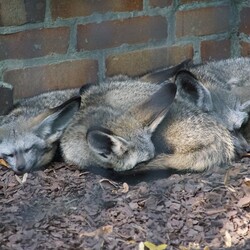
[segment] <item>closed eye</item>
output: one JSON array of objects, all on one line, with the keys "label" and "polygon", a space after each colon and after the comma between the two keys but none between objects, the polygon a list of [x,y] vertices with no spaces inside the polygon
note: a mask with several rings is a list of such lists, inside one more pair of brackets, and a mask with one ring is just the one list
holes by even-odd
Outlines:
[{"label": "closed eye", "polygon": [[28,153],[31,149],[32,148],[26,148],[25,150],[24,148],[24,153]]},{"label": "closed eye", "polygon": [[106,154],[102,153],[98,154],[101,156],[102,156],[102,157],[107,159],[108,158]]},{"label": "closed eye", "polygon": [[7,154],[3,154],[3,158],[10,158],[14,157],[14,153],[11,153]]}]

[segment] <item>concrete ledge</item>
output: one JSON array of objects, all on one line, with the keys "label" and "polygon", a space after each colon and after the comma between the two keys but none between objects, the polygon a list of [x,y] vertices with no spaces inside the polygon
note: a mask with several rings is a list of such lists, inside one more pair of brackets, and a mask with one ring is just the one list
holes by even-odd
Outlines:
[{"label": "concrete ledge", "polygon": [[5,114],[12,108],[13,104],[13,86],[10,84],[3,82],[0,81],[0,115],[4,115]]}]

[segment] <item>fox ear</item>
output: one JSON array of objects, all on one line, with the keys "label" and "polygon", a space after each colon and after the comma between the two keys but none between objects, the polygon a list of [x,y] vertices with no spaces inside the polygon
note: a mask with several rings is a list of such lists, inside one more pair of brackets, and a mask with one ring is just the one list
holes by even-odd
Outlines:
[{"label": "fox ear", "polygon": [[118,136],[114,135],[108,130],[101,128],[97,129],[95,128],[93,129],[89,129],[87,133],[87,141],[90,148],[93,151],[103,158],[107,158],[112,154],[114,154],[120,156],[124,154],[127,150],[128,146],[128,142],[124,139]]},{"label": "fox ear", "polygon": [[83,94],[93,86],[97,85],[94,83],[86,83],[86,84],[80,87],[79,91],[79,95],[82,95]]},{"label": "fox ear", "polygon": [[181,70],[186,69],[190,67],[192,63],[192,61],[191,59],[187,59],[182,62],[172,67],[166,69],[158,70],[154,72],[146,74],[139,78],[139,80],[157,84],[162,83],[167,80],[174,76]]},{"label": "fox ear", "polygon": [[175,82],[177,86],[177,90],[178,92],[177,96],[179,96],[183,99],[185,99],[193,103],[203,110],[204,111],[210,111],[213,109],[213,105],[210,92],[206,87],[202,85],[194,75],[190,72],[186,70],[181,70],[176,76]]},{"label": "fox ear", "polygon": [[68,125],[70,123],[71,119],[78,109],[79,109],[81,101],[81,97],[80,96],[76,96],[63,103],[63,104],[59,106],[49,110],[46,112],[36,117],[33,121],[34,124],[33,127],[34,132],[36,133],[38,137],[48,140],[52,143],[58,140],[61,136],[63,132]]},{"label": "fox ear", "polygon": [[148,127],[150,132],[154,132],[157,127],[164,118],[169,110],[172,103],[173,103],[176,93],[176,85],[172,83],[169,83],[164,85],[146,101],[133,109],[132,112],[135,116],[137,120],[141,122],[145,126],[143,127]]}]

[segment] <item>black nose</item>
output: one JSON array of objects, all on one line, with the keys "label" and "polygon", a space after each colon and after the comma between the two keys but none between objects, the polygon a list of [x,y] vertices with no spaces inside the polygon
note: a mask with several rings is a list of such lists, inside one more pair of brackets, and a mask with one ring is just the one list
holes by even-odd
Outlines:
[{"label": "black nose", "polygon": [[247,145],[245,149],[246,152],[249,153],[250,153],[250,145]]},{"label": "black nose", "polygon": [[22,153],[23,152],[17,152],[15,158],[16,156],[16,161],[17,171],[21,172],[21,173],[25,171],[26,166],[24,157]]},{"label": "black nose", "polygon": [[25,165],[19,165],[17,168],[18,172],[24,172],[25,169]]}]

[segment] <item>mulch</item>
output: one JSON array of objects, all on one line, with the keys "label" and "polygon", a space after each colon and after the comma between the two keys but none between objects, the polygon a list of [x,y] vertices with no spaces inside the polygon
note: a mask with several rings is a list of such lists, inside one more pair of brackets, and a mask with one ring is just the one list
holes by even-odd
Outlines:
[{"label": "mulch", "polygon": [[[200,174],[194,173],[174,174],[161,173],[156,177],[147,172],[144,176],[117,176],[112,172],[79,171],[75,166],[67,166],[63,163],[54,163],[47,170],[30,173],[25,176],[16,176],[11,170],[0,168],[0,249],[22,250],[43,249],[141,249],[157,249],[178,249],[182,250],[193,249],[250,249],[250,159],[244,159],[228,169],[216,168]],[[167,248],[162,245],[167,243]]]}]

